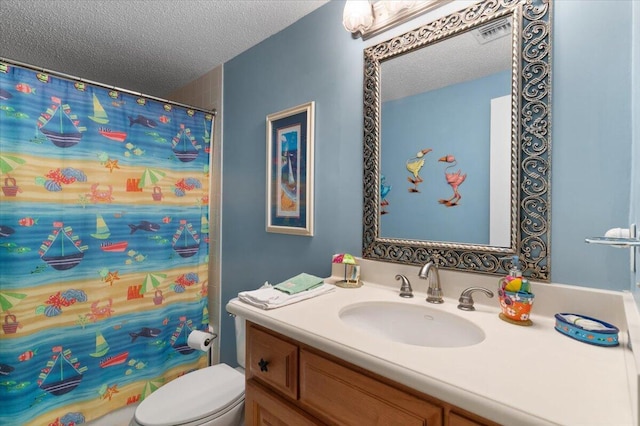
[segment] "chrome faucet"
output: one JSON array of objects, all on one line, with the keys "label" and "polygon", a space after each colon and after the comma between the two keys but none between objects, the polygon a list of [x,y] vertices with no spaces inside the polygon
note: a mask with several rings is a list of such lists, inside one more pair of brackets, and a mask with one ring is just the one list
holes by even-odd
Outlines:
[{"label": "chrome faucet", "polygon": [[402,297],[407,298],[411,298],[413,297],[412,288],[408,278],[404,275],[399,274],[395,276],[396,281],[397,280],[402,280],[402,283],[399,296]]},{"label": "chrome faucet", "polygon": [[[430,303],[439,304],[444,302],[442,295],[442,290],[439,279],[439,275],[437,266],[433,262],[429,262],[422,266],[418,274],[419,278],[424,279],[428,279],[429,281],[427,292],[427,296],[426,301]],[[433,277],[430,277],[430,273],[433,269]]]},{"label": "chrome faucet", "polygon": [[460,295],[458,309],[469,311],[475,310],[474,303],[472,296],[473,293],[479,291],[485,293],[490,299],[494,296],[493,292],[485,288],[481,287],[471,287],[464,290]]}]

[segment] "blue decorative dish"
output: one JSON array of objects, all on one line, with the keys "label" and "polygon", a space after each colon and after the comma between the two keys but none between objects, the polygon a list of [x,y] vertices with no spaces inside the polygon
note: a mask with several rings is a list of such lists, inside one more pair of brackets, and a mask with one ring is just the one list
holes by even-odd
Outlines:
[{"label": "blue decorative dish", "polygon": [[619,342],[618,337],[619,329],[613,325],[600,320],[579,314],[567,313],[559,313],[555,315],[555,329],[559,332],[567,336],[582,342],[600,346],[618,346]]}]

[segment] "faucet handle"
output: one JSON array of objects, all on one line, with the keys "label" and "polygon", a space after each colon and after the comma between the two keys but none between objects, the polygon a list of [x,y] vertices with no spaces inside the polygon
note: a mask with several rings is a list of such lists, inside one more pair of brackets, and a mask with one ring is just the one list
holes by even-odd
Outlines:
[{"label": "faucet handle", "polygon": [[493,292],[483,287],[470,287],[462,291],[460,296],[459,301],[458,309],[469,311],[475,310],[474,303],[472,296],[473,292],[482,292],[486,294],[490,299],[494,296]]},{"label": "faucet handle", "polygon": [[413,296],[411,284],[406,276],[399,274],[395,276],[396,281],[397,280],[402,280],[402,284],[400,290],[400,297],[408,298],[412,298]]}]

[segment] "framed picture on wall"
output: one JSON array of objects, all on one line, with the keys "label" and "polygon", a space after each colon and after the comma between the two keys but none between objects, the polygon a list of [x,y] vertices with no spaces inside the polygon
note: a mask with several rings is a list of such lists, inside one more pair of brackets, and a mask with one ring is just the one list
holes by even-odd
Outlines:
[{"label": "framed picture on wall", "polygon": [[266,174],[266,231],[270,232],[308,236],[313,236],[313,193],[314,113],[315,105],[313,101],[283,111],[268,115],[266,119],[266,137],[267,143]]}]

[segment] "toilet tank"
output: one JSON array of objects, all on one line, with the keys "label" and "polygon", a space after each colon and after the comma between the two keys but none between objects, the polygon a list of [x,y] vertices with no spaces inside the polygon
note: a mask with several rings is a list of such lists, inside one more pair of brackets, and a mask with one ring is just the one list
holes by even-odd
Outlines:
[{"label": "toilet tank", "polygon": [[234,318],[235,324],[236,348],[237,358],[238,365],[245,369],[245,341],[246,327],[246,323],[245,319],[237,315],[236,314]]}]

